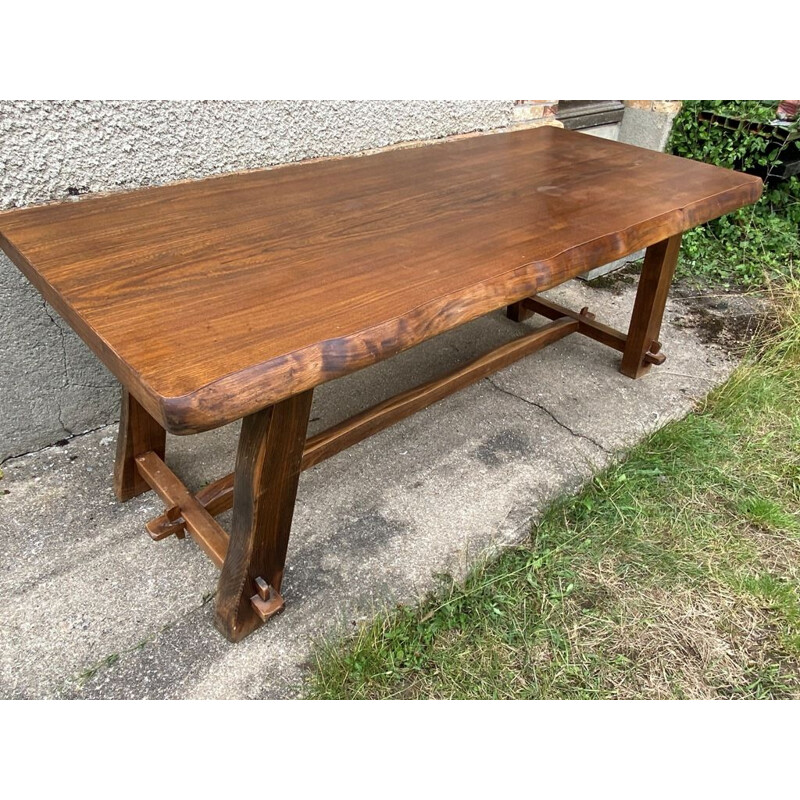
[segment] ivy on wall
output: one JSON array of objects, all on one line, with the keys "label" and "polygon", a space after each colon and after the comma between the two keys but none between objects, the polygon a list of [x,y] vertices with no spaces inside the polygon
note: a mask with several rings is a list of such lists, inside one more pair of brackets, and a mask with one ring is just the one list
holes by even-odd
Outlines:
[{"label": "ivy on wall", "polygon": [[800,139],[779,142],[755,126],[726,124],[707,119],[708,114],[766,124],[775,119],[778,101],[722,101],[686,101],[674,122],[667,150],[677,155],[725,167],[758,174],[765,179],[765,193],[756,205],[734,212],[685,234],[680,268],[682,273],[725,284],[751,287],[792,274],[800,259],[800,178],[777,179],[785,163],[800,158]]}]

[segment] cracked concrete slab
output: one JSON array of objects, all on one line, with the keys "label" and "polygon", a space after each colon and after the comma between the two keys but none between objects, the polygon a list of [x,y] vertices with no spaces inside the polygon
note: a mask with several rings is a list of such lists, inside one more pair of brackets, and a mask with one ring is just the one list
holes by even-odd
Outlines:
[{"label": "cracked concrete slab", "polygon": [[[669,301],[662,338],[668,361],[636,383],[617,373],[618,353],[583,337],[572,335],[302,474],[287,564],[286,612],[238,645],[230,645],[215,630],[211,622],[217,570],[189,539],[153,543],[143,530],[144,521],[162,510],[152,493],[119,505],[110,487],[116,429],[110,426],[4,463],[0,548],[0,697],[186,698],[273,698],[299,695],[315,641],[344,632],[382,606],[412,602],[436,585],[436,574],[461,575],[476,558],[526,535],[530,521],[556,496],[576,489],[615,455],[667,421],[682,416],[733,368],[732,359],[685,324],[688,314],[681,301]],[[497,312],[388,361],[317,389],[312,413],[311,433],[520,335],[522,328]],[[168,437],[168,462],[194,489],[230,470],[235,457],[237,424],[195,437]],[[599,318],[624,329],[633,301],[633,286],[614,294],[574,281],[547,295],[575,309],[588,304]]]}]

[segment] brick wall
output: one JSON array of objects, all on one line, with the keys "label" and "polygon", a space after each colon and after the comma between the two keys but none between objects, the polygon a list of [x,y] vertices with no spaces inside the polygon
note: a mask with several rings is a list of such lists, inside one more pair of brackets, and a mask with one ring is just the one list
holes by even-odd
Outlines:
[{"label": "brick wall", "polygon": [[556,118],[559,100],[514,100],[512,126],[517,127],[536,127],[542,125],[553,125],[559,127],[564,127]]}]

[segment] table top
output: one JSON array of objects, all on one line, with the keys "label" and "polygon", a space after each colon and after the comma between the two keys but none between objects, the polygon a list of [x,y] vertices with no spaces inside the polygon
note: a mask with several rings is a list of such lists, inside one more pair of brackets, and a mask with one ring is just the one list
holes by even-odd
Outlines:
[{"label": "table top", "polygon": [[0,246],[146,409],[172,433],[191,433],[225,424],[308,388],[376,362],[460,324],[752,202],[760,196],[762,182],[756,177],[558,128],[541,128],[471,137],[368,155],[315,161],[0,213]]}]

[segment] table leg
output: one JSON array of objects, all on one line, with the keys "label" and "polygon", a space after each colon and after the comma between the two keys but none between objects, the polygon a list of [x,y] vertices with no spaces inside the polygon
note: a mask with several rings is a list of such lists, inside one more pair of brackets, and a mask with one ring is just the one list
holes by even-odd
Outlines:
[{"label": "table leg", "polygon": [[150,486],[139,473],[134,458],[152,450],[163,460],[165,455],[166,432],[124,387],[122,393],[121,409],[114,474],[114,491],[119,501],[125,501],[150,490]]},{"label": "table leg", "polygon": [[232,528],[226,557],[222,568],[217,596],[215,621],[218,628],[230,641],[239,641],[264,621],[254,605],[269,587],[272,598],[280,591],[312,398],[312,389],[245,418],[242,423],[235,471]]},{"label": "table leg", "polygon": [[678,234],[648,247],[646,252],[620,369],[623,374],[634,379],[640,377],[649,370],[650,364],[644,360],[648,351],[656,353],[660,347],[657,343],[670,284],[675,270],[682,235]]},{"label": "table leg", "polygon": [[533,312],[524,307],[523,301],[519,301],[507,306],[506,310],[506,314],[509,319],[516,322],[522,322],[526,319],[531,316]]}]

